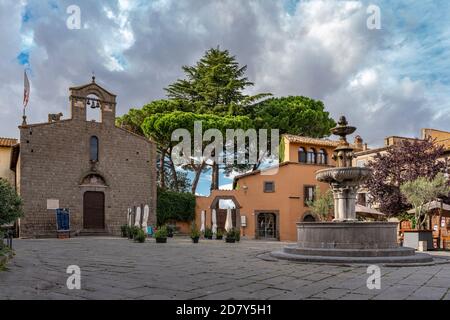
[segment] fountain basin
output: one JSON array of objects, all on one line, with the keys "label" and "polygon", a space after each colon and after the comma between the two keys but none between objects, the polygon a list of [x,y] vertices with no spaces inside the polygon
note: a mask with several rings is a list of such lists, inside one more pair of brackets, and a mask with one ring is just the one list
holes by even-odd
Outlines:
[{"label": "fountain basin", "polygon": [[341,183],[346,182],[350,183],[354,185],[358,185],[362,182],[368,178],[371,173],[371,169],[362,167],[341,167],[339,168],[333,168],[318,170],[316,173],[316,178],[318,181],[330,183]]},{"label": "fountain basin", "polygon": [[286,246],[282,251],[277,251],[270,253],[273,257],[290,260],[304,262],[347,263],[361,263],[365,264],[380,263],[429,263],[433,261],[432,257],[428,254],[416,253],[413,248],[403,247],[398,246],[396,234],[397,234],[397,223],[389,222],[302,222],[297,224],[298,243],[295,245]]}]

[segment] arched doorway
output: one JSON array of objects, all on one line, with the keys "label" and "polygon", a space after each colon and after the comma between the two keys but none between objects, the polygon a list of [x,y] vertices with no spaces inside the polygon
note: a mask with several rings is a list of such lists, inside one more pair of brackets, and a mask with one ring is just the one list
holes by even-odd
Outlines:
[{"label": "arched doorway", "polygon": [[105,203],[105,196],[103,192],[93,191],[85,191],[83,198],[83,229],[104,229]]},{"label": "arched doorway", "polygon": [[227,214],[227,209],[231,209],[232,225],[233,227],[239,230],[241,228],[240,217],[240,205],[234,196],[216,196],[212,202],[210,208],[216,210],[216,216],[217,230],[225,231],[225,225]]},{"label": "arched doorway", "polygon": [[270,212],[261,212],[257,214],[256,223],[256,237],[259,239],[274,240],[278,238],[278,227],[277,214]]}]

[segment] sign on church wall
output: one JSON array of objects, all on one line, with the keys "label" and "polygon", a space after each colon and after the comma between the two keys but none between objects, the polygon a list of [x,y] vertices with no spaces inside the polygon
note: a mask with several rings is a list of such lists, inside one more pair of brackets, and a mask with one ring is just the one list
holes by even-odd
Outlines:
[{"label": "sign on church wall", "polygon": [[50,210],[58,209],[60,207],[59,204],[59,199],[47,199],[47,209]]}]

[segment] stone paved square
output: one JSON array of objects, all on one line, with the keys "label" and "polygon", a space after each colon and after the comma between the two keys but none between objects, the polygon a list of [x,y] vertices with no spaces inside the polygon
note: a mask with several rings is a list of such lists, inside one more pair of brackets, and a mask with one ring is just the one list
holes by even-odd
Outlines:
[{"label": "stone paved square", "polygon": [[[366,283],[368,276],[365,266],[349,265],[326,265],[266,259],[265,253],[282,248],[287,243],[279,242],[244,240],[239,243],[229,244],[215,240],[203,240],[194,245],[189,238],[169,238],[167,244],[156,244],[152,238],[142,245],[123,238],[105,237],[80,237],[66,240],[48,239],[19,239],[14,241],[16,256],[7,264],[7,270],[0,272],[0,299],[226,299],[322,299],[356,300],[381,299],[450,299],[450,262],[430,266],[396,267],[381,266],[381,289],[368,290]],[[70,275],[65,272],[69,265],[78,265],[81,270],[81,290],[69,290],[65,284]],[[437,253],[442,258],[450,258],[448,253]]]}]

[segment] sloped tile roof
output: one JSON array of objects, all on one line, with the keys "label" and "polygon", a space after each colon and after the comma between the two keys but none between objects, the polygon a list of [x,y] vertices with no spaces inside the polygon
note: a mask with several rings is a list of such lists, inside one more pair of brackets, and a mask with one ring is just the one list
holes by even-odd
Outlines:
[{"label": "sloped tile roof", "polygon": [[324,146],[337,147],[339,143],[338,141],[326,139],[313,138],[309,137],[294,135],[289,134],[285,134],[284,136],[289,142],[298,143],[302,143],[315,145]]},{"label": "sloped tile roof", "polygon": [[17,144],[17,139],[11,138],[6,138],[0,137],[0,147],[11,147]]}]

